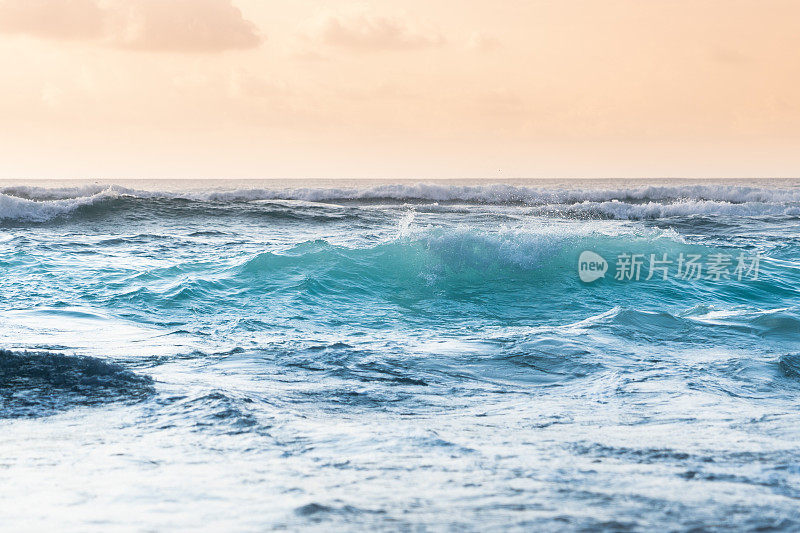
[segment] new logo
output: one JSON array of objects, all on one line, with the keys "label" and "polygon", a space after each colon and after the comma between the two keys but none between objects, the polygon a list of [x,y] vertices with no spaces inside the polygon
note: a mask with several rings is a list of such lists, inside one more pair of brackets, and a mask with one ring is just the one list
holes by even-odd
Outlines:
[{"label": "new logo", "polygon": [[578,266],[578,271],[581,281],[588,283],[592,282],[604,276],[608,269],[608,264],[604,258],[598,254],[592,251],[584,251],[579,255]]}]

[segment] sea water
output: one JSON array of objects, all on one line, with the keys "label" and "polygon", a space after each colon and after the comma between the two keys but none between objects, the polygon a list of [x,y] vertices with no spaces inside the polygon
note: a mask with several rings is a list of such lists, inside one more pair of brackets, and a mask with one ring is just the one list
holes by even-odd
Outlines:
[{"label": "sea water", "polygon": [[[791,181],[709,182],[609,181],[503,183],[244,182],[6,183],[0,192],[0,527],[10,530],[259,530],[270,529],[507,530],[800,529],[800,183]],[[579,257],[589,251],[600,275],[582,282]]]}]

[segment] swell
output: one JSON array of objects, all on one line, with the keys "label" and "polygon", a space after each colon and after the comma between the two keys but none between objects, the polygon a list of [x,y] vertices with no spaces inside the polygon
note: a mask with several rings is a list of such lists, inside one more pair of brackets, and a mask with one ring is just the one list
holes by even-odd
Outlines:
[{"label": "swell", "polygon": [[[292,209],[316,207],[308,204],[377,204],[432,203],[500,206],[525,206],[538,208],[532,213],[605,218],[640,219],[695,215],[756,216],[800,216],[800,188],[767,188],[720,185],[656,186],[609,189],[575,189],[526,187],[506,185],[461,186],[433,184],[387,185],[365,188],[225,189],[190,190],[177,192],[139,190],[118,186],[89,185],[80,187],[52,188],[21,186],[0,188],[0,220],[41,222],[103,210],[112,211],[138,206],[160,206],[184,213],[218,208],[222,205],[265,203],[287,201],[294,203],[283,207],[288,217]],[[127,204],[118,204],[121,199],[130,200]]]},{"label": "swell", "polygon": [[654,341],[665,340],[680,342],[687,339],[707,339],[714,335],[715,330],[723,334],[745,334],[777,341],[797,341],[800,337],[800,314],[796,308],[756,309],[751,306],[722,309],[699,305],[682,312],[649,311],[628,307],[618,306],[606,312],[584,320],[581,326],[589,328],[607,328],[626,335],[637,335],[650,338]]}]

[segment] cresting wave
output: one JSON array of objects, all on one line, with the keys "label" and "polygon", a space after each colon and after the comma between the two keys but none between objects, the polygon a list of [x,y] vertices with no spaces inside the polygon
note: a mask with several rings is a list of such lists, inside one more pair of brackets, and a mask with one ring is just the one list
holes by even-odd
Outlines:
[{"label": "cresting wave", "polygon": [[[598,224],[570,222],[571,228],[536,227],[490,231],[464,227],[448,228],[413,227],[383,242],[349,245],[318,239],[237,256],[214,263],[192,261],[140,272],[102,297],[103,305],[119,310],[161,307],[180,310],[188,303],[207,305],[209,310],[257,308],[259,313],[279,302],[293,301],[286,311],[293,317],[301,306],[309,310],[324,309],[358,316],[365,305],[383,306],[430,300],[456,302],[482,301],[484,307],[473,310],[473,316],[491,315],[506,306],[530,306],[531,312],[567,291],[613,305],[641,298],[653,305],[672,305],[682,308],[689,302],[748,302],[764,308],[795,289],[797,276],[765,261],[758,281],[659,280],[645,281],[646,271],[639,282],[615,280],[613,273],[591,286],[582,285],[575,272],[581,250],[600,250],[610,259],[622,253],[668,254],[725,252],[733,256],[736,248],[715,248],[688,242],[671,229],[649,228],[592,228]],[[653,290],[658,290],[658,303],[650,299]]]},{"label": "cresting wave", "polygon": [[70,197],[59,199],[31,199],[4,193],[0,194],[0,220],[13,220],[35,222],[46,222],[61,217],[69,216],[81,208],[96,205],[117,196],[110,188],[90,195]]},{"label": "cresting wave", "polygon": [[470,281],[484,283],[507,278],[546,282],[572,271],[581,251],[585,249],[599,249],[610,253],[635,251],[691,249],[681,236],[672,230],[646,229],[639,231],[614,230],[606,233],[600,228],[593,228],[586,224],[577,227],[553,229],[547,228],[503,229],[496,231],[480,231],[466,227],[443,229],[413,227],[401,230],[401,234],[384,242],[362,247],[343,246],[320,240],[302,242],[286,250],[262,252],[229,269],[228,274],[241,281],[249,281],[247,275],[255,275],[268,279],[281,278],[287,272],[313,272],[317,281],[336,274],[348,279],[361,277],[371,286],[389,281],[400,281],[416,287],[422,281],[427,285]]},{"label": "cresting wave", "polygon": [[495,206],[518,206],[534,208],[531,214],[628,219],[647,219],[678,216],[717,215],[750,217],[767,216],[800,216],[800,189],[717,185],[656,186],[608,189],[570,189],[527,187],[498,184],[493,185],[465,186],[433,184],[386,185],[364,188],[222,189],[191,190],[178,192],[138,190],[115,185],[90,185],[78,187],[52,188],[21,186],[0,188],[0,220],[44,222],[63,217],[70,217],[88,209],[114,208],[114,202],[124,199],[142,202],[157,200],[171,202],[183,209],[202,209],[203,204],[234,204],[276,201],[295,201],[325,203],[385,204],[426,203],[463,204]]}]

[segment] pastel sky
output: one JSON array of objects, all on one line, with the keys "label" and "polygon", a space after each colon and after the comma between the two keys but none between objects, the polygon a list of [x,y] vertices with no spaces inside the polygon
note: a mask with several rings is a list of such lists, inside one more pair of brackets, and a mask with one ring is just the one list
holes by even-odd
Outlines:
[{"label": "pastel sky", "polygon": [[646,177],[737,177],[800,176],[800,4],[797,0],[418,0],[368,2],[301,0],[0,0],[0,178],[291,178],[312,177],[383,178]]}]

